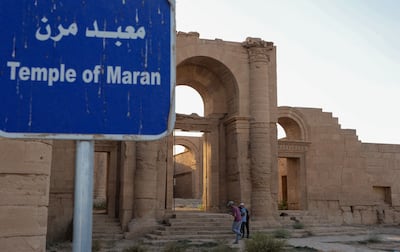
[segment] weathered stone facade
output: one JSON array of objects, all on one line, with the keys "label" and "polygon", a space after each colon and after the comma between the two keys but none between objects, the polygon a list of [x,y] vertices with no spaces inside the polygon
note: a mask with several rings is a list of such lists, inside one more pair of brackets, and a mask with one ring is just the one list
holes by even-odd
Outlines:
[{"label": "weathered stone facade", "polygon": [[0,246],[2,251],[44,251],[46,242],[48,206],[49,202],[50,174],[50,169],[52,161],[52,141],[33,141],[11,140],[2,139],[0,146],[0,234]]},{"label": "weathered stone facade", "polygon": [[[279,208],[284,202],[288,209],[305,211],[315,216],[315,222],[328,219],[332,224],[400,223],[400,186],[397,182],[400,177],[400,145],[373,144],[359,142],[355,130],[341,129],[337,119],[320,109],[308,108],[277,107],[276,47],[272,43],[251,37],[242,43],[200,39],[198,33],[177,33],[177,85],[189,85],[199,92],[205,103],[205,116],[190,115],[177,115],[175,128],[188,131],[201,131],[205,135],[199,140],[170,136],[156,141],[136,142],[96,141],[95,148],[107,177],[101,185],[96,185],[98,192],[106,198],[105,209],[108,215],[118,218],[128,238],[151,229],[174,211],[174,176],[177,170],[172,150],[174,144],[181,144],[190,149],[191,154],[178,160],[188,165],[195,173],[190,176],[190,188],[192,197],[202,199],[202,210],[212,212],[225,212],[227,200],[244,201],[251,211],[253,220],[261,226],[279,225]],[[1,183],[0,228],[0,246],[8,251],[44,251],[45,242],[70,239],[72,230],[75,152],[75,141],[27,141],[0,139],[0,177]],[[277,139],[277,123],[285,129],[286,135],[284,139]]]},{"label": "weathered stone facade", "polygon": [[[278,156],[280,161],[280,170],[285,172],[280,174],[280,182],[283,176],[287,176],[287,196],[289,209],[308,210],[316,216],[316,222],[320,219],[326,219],[335,224],[368,224],[385,223],[396,224],[400,222],[399,186],[396,180],[400,175],[400,145],[363,143],[358,140],[355,130],[341,129],[337,118],[332,117],[331,113],[324,112],[320,109],[306,108],[298,108],[280,107],[278,121],[286,131],[287,138],[279,140]],[[280,199],[282,199],[282,187],[280,187]]]}]

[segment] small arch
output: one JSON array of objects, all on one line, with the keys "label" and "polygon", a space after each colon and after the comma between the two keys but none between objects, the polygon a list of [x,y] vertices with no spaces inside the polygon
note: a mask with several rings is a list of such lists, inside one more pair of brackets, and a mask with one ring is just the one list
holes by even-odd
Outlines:
[{"label": "small arch", "polygon": [[192,137],[175,137],[174,147],[179,145],[185,148],[185,151],[175,155],[174,158],[174,198],[198,199],[201,200],[202,194],[203,185],[202,170],[203,170],[202,163],[202,154],[201,150],[202,140],[198,138]]},{"label": "small arch", "polygon": [[199,153],[200,148],[201,149],[198,142],[199,140],[193,137],[177,136],[176,136],[174,141],[174,145],[180,145],[194,152],[195,153]]},{"label": "small arch", "polygon": [[303,115],[299,111],[294,108],[288,107],[278,107],[278,121],[279,125],[281,125],[284,130],[286,134],[285,140],[289,140],[308,141],[308,127],[305,120]]}]

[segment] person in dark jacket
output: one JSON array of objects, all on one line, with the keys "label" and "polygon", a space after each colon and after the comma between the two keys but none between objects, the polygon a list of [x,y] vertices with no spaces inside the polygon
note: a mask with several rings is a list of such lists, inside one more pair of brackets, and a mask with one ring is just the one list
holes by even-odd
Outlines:
[{"label": "person in dark jacket", "polygon": [[245,228],[247,231],[247,238],[249,238],[249,223],[250,217],[248,209],[245,207],[243,202],[241,203],[240,203],[239,207],[241,214],[242,219],[241,230],[241,234],[243,239],[245,236]]}]

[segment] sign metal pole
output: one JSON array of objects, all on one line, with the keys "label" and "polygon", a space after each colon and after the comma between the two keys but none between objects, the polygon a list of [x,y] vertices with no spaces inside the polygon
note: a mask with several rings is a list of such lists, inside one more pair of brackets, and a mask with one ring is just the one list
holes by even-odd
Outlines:
[{"label": "sign metal pole", "polygon": [[73,225],[73,252],[84,252],[91,251],[92,243],[92,229],[93,185],[94,161],[94,141],[85,141],[77,141],[76,146],[75,182],[74,212]]}]

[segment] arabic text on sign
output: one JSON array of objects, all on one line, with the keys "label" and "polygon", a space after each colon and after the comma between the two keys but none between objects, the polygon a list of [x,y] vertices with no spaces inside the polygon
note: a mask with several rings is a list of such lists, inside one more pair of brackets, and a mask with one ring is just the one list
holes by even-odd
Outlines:
[{"label": "arabic text on sign", "polygon": [[[121,26],[117,27],[117,31],[103,31],[99,30],[98,25],[96,19],[93,23],[93,30],[86,28],[85,35],[87,37],[99,38],[108,39],[129,39],[134,40],[139,38],[144,39],[146,35],[145,27],[139,27],[136,31],[133,26],[127,26],[123,31]],[[75,36],[78,32],[78,26],[75,22],[70,24],[68,28],[64,28],[61,24],[57,26],[58,30],[58,35],[52,36],[51,28],[49,24],[46,24],[49,20],[45,17],[41,18],[41,22],[45,24],[45,32],[42,32],[42,28],[38,28],[35,35],[36,39],[40,41],[45,41],[50,39],[56,42],[60,41],[63,37],[71,35]],[[114,45],[120,46],[122,42],[118,41]]]}]

